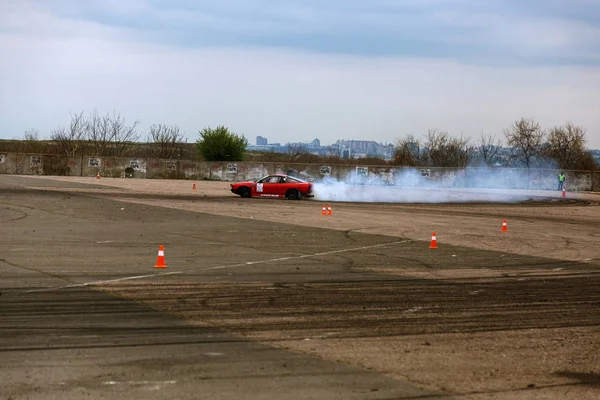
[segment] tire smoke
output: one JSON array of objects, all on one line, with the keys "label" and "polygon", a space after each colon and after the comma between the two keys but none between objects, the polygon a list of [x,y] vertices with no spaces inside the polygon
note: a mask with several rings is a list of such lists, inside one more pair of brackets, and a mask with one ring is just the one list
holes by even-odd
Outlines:
[{"label": "tire smoke", "polygon": [[[381,203],[462,203],[469,202],[514,203],[556,196],[550,190],[556,190],[556,180],[555,171],[548,170],[533,176],[531,171],[519,169],[493,168],[477,168],[462,170],[443,170],[433,171],[427,168],[417,169],[389,169],[387,172],[358,174],[355,170],[340,180],[328,177],[314,183],[313,188],[314,199],[320,201]],[[533,191],[533,188],[546,191],[542,193]]]}]

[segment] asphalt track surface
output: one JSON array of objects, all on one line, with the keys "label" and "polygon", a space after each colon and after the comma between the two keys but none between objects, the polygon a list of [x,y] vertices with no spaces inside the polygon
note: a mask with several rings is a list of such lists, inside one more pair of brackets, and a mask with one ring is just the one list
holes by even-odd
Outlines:
[{"label": "asphalt track surface", "polygon": [[[324,249],[331,232],[260,223],[249,224],[239,220],[139,205],[121,213],[122,204],[113,201],[57,192],[39,192],[20,189],[14,179],[0,177],[0,197],[2,233],[0,248],[0,377],[0,399],[110,399],[133,398],[158,399],[387,399],[445,398],[371,371],[278,349],[239,338],[215,328],[191,325],[180,318],[100,291],[95,287],[77,285],[138,275],[153,274],[158,244],[165,244],[170,261],[182,270],[197,270],[254,258],[269,258],[286,247],[297,249],[290,236],[309,237],[314,249]],[[381,238],[350,239],[336,232],[332,240],[338,247],[358,243],[366,245],[383,242]],[[288,274],[274,267],[260,273],[278,281]],[[222,271],[214,270],[198,277],[202,281],[218,280]],[[312,274],[308,270],[293,279],[308,279]],[[236,230],[235,236],[226,232]],[[272,249],[269,242],[278,244]]]},{"label": "asphalt track surface", "polygon": [[[412,383],[344,363],[325,360],[244,339],[242,335],[273,331],[285,338],[295,339],[323,334],[333,337],[366,337],[539,328],[600,326],[600,277],[596,264],[585,264],[441,245],[435,256],[419,241],[221,216],[142,205],[127,205],[108,198],[56,191],[37,191],[21,187],[18,177],[0,177],[0,338],[0,399],[146,398],[151,399],[394,399],[453,398],[447,394],[421,389]],[[431,271],[491,265],[498,271],[522,269],[527,278],[487,281],[465,279],[452,281],[403,277],[369,271],[367,267],[392,268],[397,264]],[[158,245],[165,244],[168,270],[154,270]],[[210,322],[205,325],[188,323],[191,319]],[[111,288],[112,283],[127,282],[127,286]],[[62,182],[64,188],[78,185]],[[554,273],[551,280],[543,271]]]}]

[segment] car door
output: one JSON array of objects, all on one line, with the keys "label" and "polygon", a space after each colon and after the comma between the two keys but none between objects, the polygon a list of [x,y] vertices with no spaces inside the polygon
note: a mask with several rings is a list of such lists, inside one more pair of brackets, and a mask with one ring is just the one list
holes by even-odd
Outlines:
[{"label": "car door", "polygon": [[274,195],[277,188],[276,187],[274,182],[278,182],[278,177],[268,177],[256,183],[253,188],[253,192],[258,196],[269,196]]},{"label": "car door", "polygon": [[292,187],[294,187],[294,182],[290,180],[286,177],[281,177],[280,180],[279,184],[277,184],[277,194],[281,196],[284,196],[288,189]]},{"label": "car door", "polygon": [[270,178],[269,183],[267,188],[268,192],[269,195],[274,196],[278,196],[283,194],[285,190],[285,186],[282,182],[282,177],[276,176],[274,176]]},{"label": "car door", "polygon": [[253,197],[262,195],[264,191],[264,183],[267,178],[263,178],[252,184],[252,189],[251,189]]}]

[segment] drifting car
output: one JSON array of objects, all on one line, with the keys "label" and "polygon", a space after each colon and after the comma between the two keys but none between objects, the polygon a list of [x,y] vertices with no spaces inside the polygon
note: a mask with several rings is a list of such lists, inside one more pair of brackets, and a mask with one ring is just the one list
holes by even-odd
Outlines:
[{"label": "drifting car", "polygon": [[255,181],[240,182],[230,184],[232,192],[244,198],[257,197],[263,197],[286,198],[292,200],[299,200],[305,197],[315,197],[312,193],[312,183],[305,181],[301,179],[283,174],[271,174]]}]

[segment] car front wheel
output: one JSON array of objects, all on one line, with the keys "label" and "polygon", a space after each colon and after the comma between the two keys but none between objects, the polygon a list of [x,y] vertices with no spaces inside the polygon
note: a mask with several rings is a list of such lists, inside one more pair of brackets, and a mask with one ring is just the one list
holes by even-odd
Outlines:
[{"label": "car front wheel", "polygon": [[251,196],[251,192],[250,188],[244,186],[238,189],[238,193],[241,197],[246,198],[250,198]]}]

